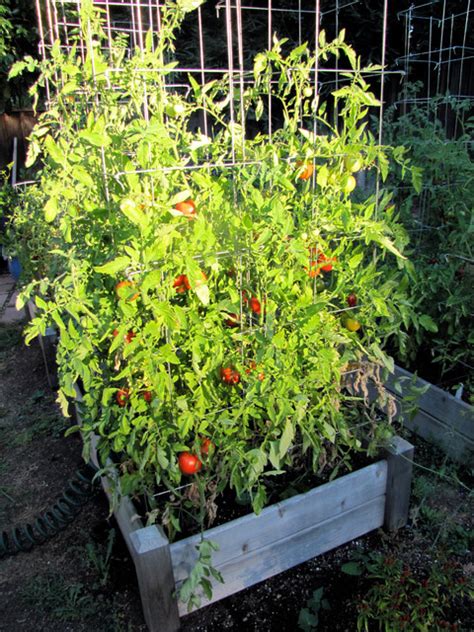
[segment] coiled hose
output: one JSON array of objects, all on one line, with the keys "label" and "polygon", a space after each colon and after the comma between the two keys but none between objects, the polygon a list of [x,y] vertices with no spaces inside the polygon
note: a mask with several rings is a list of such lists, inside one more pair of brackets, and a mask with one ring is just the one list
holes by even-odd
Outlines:
[{"label": "coiled hose", "polygon": [[36,518],[35,522],[15,527],[9,531],[1,531],[0,536],[0,559],[6,556],[15,554],[21,551],[30,551],[34,546],[39,545],[53,537],[71,523],[94,493],[94,484],[93,479],[97,469],[91,465],[85,465],[76,471],[73,477],[69,481],[63,493],[53,506]]}]

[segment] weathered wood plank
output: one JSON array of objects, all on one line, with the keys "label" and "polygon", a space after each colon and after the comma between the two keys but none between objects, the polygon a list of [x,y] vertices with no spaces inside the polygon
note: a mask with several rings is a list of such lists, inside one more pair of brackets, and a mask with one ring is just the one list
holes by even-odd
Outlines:
[{"label": "weathered wood plank", "polygon": [[[461,400],[457,399],[452,395],[422,379],[417,377],[414,384],[417,388],[429,386],[428,390],[420,396],[418,404],[420,409],[432,417],[441,421],[445,424],[450,427],[452,431],[462,434],[474,441],[474,408]],[[400,382],[403,391],[407,390],[404,386],[404,384],[408,385],[414,377],[411,373],[397,366],[396,366],[394,375],[390,375],[385,383],[385,387],[391,392],[400,396],[395,387],[395,383],[400,379],[405,380]]]},{"label": "weathered wood plank", "polygon": [[[232,521],[206,531],[206,538],[218,542],[220,549],[213,554],[213,564],[217,567],[224,566],[234,559],[240,560],[244,554],[249,555],[272,542],[278,542],[290,537],[294,532],[303,531],[328,519],[332,519],[385,494],[387,482],[387,462],[383,460],[309,491],[265,508],[258,517],[252,513]],[[195,535],[172,544],[171,551],[176,580],[180,581],[187,577],[197,558],[195,546],[200,540],[200,535]]]},{"label": "weathered wood plank", "polygon": [[180,629],[180,623],[177,602],[174,595],[175,583],[170,553],[169,542],[161,527],[151,526],[130,532],[130,551],[134,560],[138,580],[143,611],[146,623],[150,632],[174,632]]},{"label": "weathered wood plank", "polygon": [[[379,496],[362,505],[304,529],[289,537],[271,543],[251,552],[242,552],[241,556],[217,567],[224,577],[225,584],[213,583],[213,595],[211,600],[203,598],[201,607],[235,593],[330,550],[381,526],[384,520],[385,496]],[[178,603],[181,616],[187,613],[186,604]]]},{"label": "weathered wood plank", "polygon": [[420,410],[412,420],[403,415],[403,423],[408,429],[432,444],[437,446],[447,454],[450,458],[467,464],[472,460],[474,453],[474,440],[471,439],[455,431],[448,425]]},{"label": "weathered wood plank", "polygon": [[[442,450],[451,458],[460,462],[468,463],[473,459],[474,451],[474,440],[471,429],[474,425],[472,407],[448,394],[443,391],[444,406],[440,408],[440,413],[436,418],[423,409],[426,401],[433,389],[440,390],[431,385],[428,391],[418,403],[419,409],[413,418],[405,412],[402,400],[403,396],[409,394],[408,381],[400,383],[402,393],[395,389],[395,379],[392,375],[386,384],[386,391],[395,398],[397,410],[394,418],[402,423],[408,429],[434,445],[438,446]],[[447,420],[442,417],[444,410],[448,407],[452,407],[451,409],[459,414],[457,423],[451,423],[452,416]],[[378,395],[376,387],[369,383],[367,386],[369,395],[369,401],[374,402]],[[414,377],[399,367],[396,367],[397,375]],[[348,387],[356,394],[362,394],[355,391],[353,384],[348,380]],[[417,380],[416,385],[422,386],[428,383],[422,380]],[[384,407],[379,405],[380,409],[384,411]]]},{"label": "weathered wood plank", "polygon": [[398,529],[404,526],[408,519],[409,504],[411,489],[412,470],[413,466],[414,447],[407,440],[397,436],[392,438],[390,445],[386,450],[388,467],[385,512],[384,526],[390,530]]}]

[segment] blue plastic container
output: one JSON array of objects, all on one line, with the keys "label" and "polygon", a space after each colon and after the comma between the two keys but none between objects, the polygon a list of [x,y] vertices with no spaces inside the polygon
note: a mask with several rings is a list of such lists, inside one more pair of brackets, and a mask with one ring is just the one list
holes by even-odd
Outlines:
[{"label": "blue plastic container", "polygon": [[19,280],[21,273],[21,265],[19,260],[17,256],[8,259],[8,268],[9,272],[13,278],[17,281]]}]

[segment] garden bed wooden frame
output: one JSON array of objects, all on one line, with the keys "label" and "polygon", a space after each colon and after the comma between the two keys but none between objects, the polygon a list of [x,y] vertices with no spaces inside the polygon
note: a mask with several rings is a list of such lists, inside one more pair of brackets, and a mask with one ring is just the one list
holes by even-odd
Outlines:
[{"label": "garden bed wooden frame", "polygon": [[[202,598],[201,607],[217,601],[293,567],[382,526],[390,530],[401,528],[406,524],[408,515],[414,447],[401,437],[394,437],[381,460],[301,494],[267,507],[258,516],[252,513],[205,531],[204,538],[219,543],[219,550],[213,554],[212,564],[223,576],[224,584],[213,581],[213,599]],[[200,534],[170,543],[162,527],[158,525],[145,527],[131,499],[122,495],[114,514],[135,566],[145,620],[150,632],[174,632],[180,628],[180,616],[187,614],[187,605],[175,599],[176,590],[188,576],[197,558],[196,546],[202,538]],[[109,498],[116,497],[116,478],[113,473],[110,477],[101,477],[102,485]],[[98,466],[96,446],[97,437],[92,437],[91,461]],[[76,406],[77,419],[80,424],[80,412]]]},{"label": "garden bed wooden frame", "polygon": [[[426,381],[395,365],[395,372],[389,375],[383,386],[390,395],[394,397],[397,410],[394,418],[402,423],[404,427],[440,449],[452,459],[467,465],[473,464],[474,458],[474,407]],[[415,414],[411,414],[403,402],[403,397],[409,397],[412,386],[426,391],[411,405],[416,404]],[[372,402],[377,400],[378,394],[376,387],[369,385],[369,398]]]}]

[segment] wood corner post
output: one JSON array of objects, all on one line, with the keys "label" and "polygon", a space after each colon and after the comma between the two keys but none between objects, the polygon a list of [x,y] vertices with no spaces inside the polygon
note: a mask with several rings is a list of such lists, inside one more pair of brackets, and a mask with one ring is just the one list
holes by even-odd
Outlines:
[{"label": "wood corner post", "polygon": [[414,446],[401,437],[395,436],[390,440],[390,444],[385,450],[388,467],[387,478],[386,500],[384,522],[384,527],[388,530],[396,530],[406,525],[408,518],[414,451]]},{"label": "wood corner post", "polygon": [[169,542],[162,529],[155,526],[149,526],[137,530],[130,533],[129,537],[138,580],[144,616],[150,632],[176,632],[180,627],[180,622],[177,601],[175,595],[175,583],[171,558]]}]

